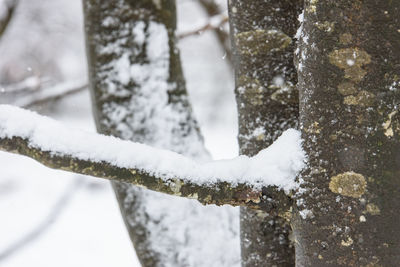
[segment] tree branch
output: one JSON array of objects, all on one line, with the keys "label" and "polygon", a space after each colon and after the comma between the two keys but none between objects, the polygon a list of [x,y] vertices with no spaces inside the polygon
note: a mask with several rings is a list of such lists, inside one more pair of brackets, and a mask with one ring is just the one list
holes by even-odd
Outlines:
[{"label": "tree branch", "polygon": [[99,162],[79,159],[70,154],[61,154],[58,150],[47,151],[31,146],[31,140],[27,138],[15,137],[10,138],[0,138],[0,148],[5,151],[27,156],[35,160],[48,167],[96,177],[115,181],[124,182],[144,187],[151,190],[174,195],[196,199],[203,204],[214,204],[221,205],[225,204],[238,205],[244,205],[251,201],[256,202],[260,202],[261,193],[247,185],[239,184],[233,187],[227,182],[220,182],[210,185],[200,185],[189,182],[181,178],[164,179],[159,176],[151,174],[147,171],[134,168],[123,168],[109,162],[103,161]]},{"label": "tree branch", "polygon": [[[18,2],[17,0],[12,0],[14,1],[5,1],[4,6],[5,4],[5,12],[6,12],[3,17],[1,17],[0,18],[0,38],[1,38],[10,22],[12,18]],[[0,13],[0,17],[1,15]]]},{"label": "tree branch", "polygon": [[[268,188],[280,188],[289,191],[297,186],[294,179],[303,166],[304,154],[301,148],[301,140],[298,132],[294,130],[287,131],[274,146],[262,151],[253,158],[243,157],[235,159],[199,164],[179,154],[112,137],[70,129],[53,120],[19,108],[0,104],[0,149],[10,152],[30,157],[48,167],[132,184],[145,187],[152,190],[169,194],[196,199],[203,204],[217,204],[244,205],[253,207],[268,206],[271,199]],[[274,195],[282,200],[286,198],[281,190]]]},{"label": "tree branch", "polygon": [[185,32],[177,34],[178,39],[183,39],[187,37],[195,35],[199,35],[205,31],[212,30],[219,30],[222,26],[228,22],[228,17],[223,15],[215,15],[217,16],[210,17],[208,21],[203,25],[202,26],[197,28],[190,31]]},{"label": "tree branch", "polygon": [[[230,64],[232,64],[232,54],[230,42],[229,37],[229,33],[226,31],[220,28],[215,28],[214,31],[222,48],[223,48],[226,54],[226,58],[227,58]],[[199,4],[203,7],[207,14],[210,18],[217,15],[222,13],[220,6],[213,0],[198,0]]]},{"label": "tree branch", "polygon": [[59,217],[65,210],[65,209],[75,193],[83,183],[82,177],[79,177],[72,182],[67,188],[51,209],[47,216],[37,225],[33,229],[23,236],[0,252],[0,261],[3,261],[8,258],[12,256],[28,245],[37,240],[38,237],[42,236],[49,228]]},{"label": "tree branch", "polygon": [[15,103],[18,106],[26,108],[30,108],[34,106],[37,106],[49,103],[74,94],[81,92],[87,89],[88,85],[84,83],[73,85],[69,83],[63,83],[50,88],[44,88],[41,90],[30,95],[16,100]]},{"label": "tree branch", "polygon": [[32,76],[27,78],[20,82],[13,84],[5,86],[0,85],[4,100],[3,103],[11,103],[13,105],[25,108],[32,108],[30,107],[46,104],[50,102],[56,101],[67,96],[75,94],[83,91],[87,89],[88,86],[86,81],[74,82],[65,82],[54,85],[55,86],[45,87],[43,85],[44,81],[38,77]]}]

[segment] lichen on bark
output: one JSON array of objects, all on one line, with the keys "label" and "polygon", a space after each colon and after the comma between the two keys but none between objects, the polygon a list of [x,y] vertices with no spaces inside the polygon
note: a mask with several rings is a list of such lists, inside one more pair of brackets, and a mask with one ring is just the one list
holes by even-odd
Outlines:
[{"label": "lichen on bark", "polygon": [[341,195],[355,198],[359,198],[365,193],[366,189],[367,182],[363,175],[357,173],[351,172],[345,172],[332,177],[329,184],[329,189],[333,192]]},{"label": "lichen on bark", "polygon": [[[400,218],[395,207],[400,205],[400,196],[397,192],[400,187],[398,152],[400,148],[398,133],[391,131],[400,103],[400,93],[396,88],[394,77],[399,71],[400,52],[395,47],[400,46],[400,38],[395,34],[400,25],[400,2],[367,0],[363,1],[341,0],[332,2],[307,0],[305,4],[305,9],[302,39],[299,46],[301,69],[299,67],[300,113],[300,120],[304,142],[303,146],[308,155],[308,166],[300,176],[303,180],[302,189],[295,197],[297,203],[293,216],[294,235],[296,239],[296,264],[300,266],[393,266],[399,262],[400,238],[396,223]],[[316,26],[322,21],[335,22],[335,29],[331,32],[322,31]],[[311,211],[313,216],[302,219],[302,211]],[[311,131],[318,122],[319,132]]]}]

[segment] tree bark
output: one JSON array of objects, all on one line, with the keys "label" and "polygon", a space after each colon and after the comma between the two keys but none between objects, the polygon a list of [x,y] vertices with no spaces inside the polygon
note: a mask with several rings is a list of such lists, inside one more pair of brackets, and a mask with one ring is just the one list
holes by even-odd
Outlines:
[{"label": "tree bark", "polygon": [[[297,82],[297,75],[293,60],[295,44],[293,38],[298,27],[297,19],[302,7],[302,1],[298,0],[262,1],[233,0],[228,2],[231,28],[231,34],[234,56],[236,94],[239,116],[239,137],[240,153],[251,156],[257,153],[261,147],[267,147],[288,128],[296,128],[298,123],[298,94],[295,86]],[[241,242],[242,266],[294,266],[294,247],[290,239],[291,228],[287,220],[275,212],[257,211],[242,206],[240,219],[241,227]]]},{"label": "tree bark", "polygon": [[319,1],[307,0],[305,7],[304,22],[300,46],[299,60],[300,120],[305,149],[309,157],[308,166],[300,178],[305,181],[297,196],[297,207],[294,215],[293,222],[296,244],[296,266],[397,266],[400,261],[400,233],[398,228],[400,199],[400,119],[399,111],[400,93],[400,50],[400,1],[356,0]]},{"label": "tree bark", "polygon": [[[91,90],[94,104],[94,113],[98,129],[102,133],[108,134],[158,147],[167,148],[201,160],[208,159],[197,124],[193,116],[188,100],[175,38],[176,19],[175,0],[160,1],[142,0],[137,1],[119,0],[108,1],[92,0],[85,0],[85,21]],[[231,219],[235,212],[232,208],[226,207],[221,210],[214,207],[205,208],[189,200],[178,200],[172,197],[166,197],[122,183],[112,183],[129,233],[140,261],[145,266],[185,266],[206,265],[213,261],[220,265],[233,265],[237,246],[235,233],[225,229],[227,225],[234,228],[235,220]],[[214,251],[212,246],[205,246],[206,238],[214,234],[231,243],[218,254]],[[165,55],[157,55],[162,48],[162,29],[167,31],[167,44],[168,50]],[[203,225],[215,220],[215,228],[207,232]],[[198,240],[201,234],[205,240]],[[167,73],[162,72],[167,68]]]}]

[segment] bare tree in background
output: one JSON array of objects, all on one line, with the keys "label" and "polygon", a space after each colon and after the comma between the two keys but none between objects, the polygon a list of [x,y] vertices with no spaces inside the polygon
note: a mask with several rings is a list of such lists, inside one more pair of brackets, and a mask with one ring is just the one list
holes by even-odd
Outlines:
[{"label": "bare tree in background", "polygon": [[[175,37],[176,21],[175,1],[163,1],[159,4],[146,0],[132,2],[128,1],[96,1],[84,1],[90,80],[91,90],[97,127],[100,132],[162,148],[167,148],[200,160],[210,158],[203,145],[203,141],[189,104]],[[125,183],[112,183],[129,233],[141,263],[145,266],[176,266],[217,264],[227,266],[233,265],[238,260],[228,254],[239,252],[234,248],[239,245],[237,237],[222,229],[231,222],[225,220],[237,213],[227,207],[221,211],[206,207],[201,207],[195,202],[176,199],[147,191]],[[218,235],[218,232],[225,232],[224,239],[231,244],[219,259],[212,258],[214,248],[204,249],[205,244],[195,238],[200,234],[197,225],[208,221],[215,221],[218,225],[203,236]],[[158,213],[153,215],[147,206],[150,203],[159,206]],[[132,70],[136,72],[136,76],[128,73],[127,80],[120,80],[121,75]],[[165,74],[154,71],[161,65],[166,63]],[[160,32],[159,28],[167,30],[168,36],[158,36]],[[172,223],[180,225],[176,229]],[[126,32],[134,32],[127,36]],[[117,116],[122,112],[125,116]]]}]

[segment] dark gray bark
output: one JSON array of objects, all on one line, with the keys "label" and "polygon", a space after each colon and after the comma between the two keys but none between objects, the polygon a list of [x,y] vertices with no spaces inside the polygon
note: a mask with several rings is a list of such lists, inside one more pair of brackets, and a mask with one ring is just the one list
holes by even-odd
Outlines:
[{"label": "dark gray bark", "polygon": [[400,220],[398,209],[400,205],[400,140],[399,115],[398,111],[400,100],[400,32],[400,1],[360,0],[343,0],[327,1],[307,0],[305,7],[304,23],[299,54],[299,78],[301,126],[305,149],[309,157],[308,167],[301,176],[304,181],[302,190],[297,194],[297,206],[293,221],[296,244],[296,266],[398,266],[400,259],[400,234],[398,224]]},{"label": "dark gray bark", "polygon": [[[240,153],[251,156],[257,153],[263,147],[268,147],[285,130],[289,128],[296,128],[298,123],[298,94],[296,90],[297,76],[293,60],[295,42],[293,38],[298,27],[297,18],[301,11],[302,1],[298,0],[262,1],[231,0],[229,4],[229,9],[234,58],[236,89],[236,93],[239,115],[239,135]],[[242,266],[294,266],[294,247],[290,239],[290,226],[287,220],[275,212],[257,211],[242,206],[241,211],[241,236]],[[279,206],[280,202],[274,205]]]}]

